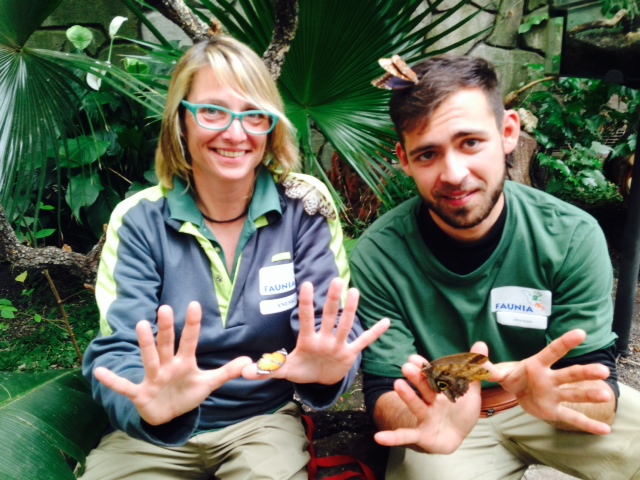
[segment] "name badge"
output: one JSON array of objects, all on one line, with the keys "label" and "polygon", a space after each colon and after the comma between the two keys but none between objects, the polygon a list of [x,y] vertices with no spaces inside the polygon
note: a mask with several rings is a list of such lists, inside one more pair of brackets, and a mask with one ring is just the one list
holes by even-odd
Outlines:
[{"label": "name badge", "polygon": [[521,314],[506,312],[497,312],[497,322],[502,325],[536,329],[547,329],[548,317],[539,315]]},{"label": "name badge", "polygon": [[547,329],[548,317],[552,311],[552,294],[550,291],[516,286],[508,286],[496,288],[491,291],[491,304],[492,312],[496,312],[497,322],[503,325],[516,326],[525,328],[542,329]]},{"label": "name badge", "polygon": [[296,306],[297,302],[297,293],[294,293],[286,297],[278,299],[266,300],[262,300],[260,303],[260,314],[266,315],[280,312],[290,310]]},{"label": "name badge", "polygon": [[280,294],[288,291],[295,290],[296,286],[293,263],[283,264],[261,268],[259,272],[259,285],[260,295],[265,296]]}]

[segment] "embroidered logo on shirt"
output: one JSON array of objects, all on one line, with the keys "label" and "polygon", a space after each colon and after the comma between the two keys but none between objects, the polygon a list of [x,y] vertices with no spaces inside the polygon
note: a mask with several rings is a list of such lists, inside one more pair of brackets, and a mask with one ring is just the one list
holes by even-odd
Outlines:
[{"label": "embroidered logo on shirt", "polygon": [[280,294],[288,291],[295,290],[296,286],[294,271],[294,264],[291,262],[289,263],[271,266],[261,268],[259,272],[259,283],[260,295],[265,296]]}]

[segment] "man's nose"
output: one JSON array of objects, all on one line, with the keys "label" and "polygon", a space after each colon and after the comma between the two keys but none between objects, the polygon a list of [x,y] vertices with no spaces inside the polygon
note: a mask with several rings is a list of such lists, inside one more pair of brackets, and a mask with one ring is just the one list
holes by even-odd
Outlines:
[{"label": "man's nose", "polygon": [[469,171],[466,160],[463,156],[455,152],[449,152],[444,159],[443,168],[440,176],[440,180],[453,185],[460,185],[468,175]]}]

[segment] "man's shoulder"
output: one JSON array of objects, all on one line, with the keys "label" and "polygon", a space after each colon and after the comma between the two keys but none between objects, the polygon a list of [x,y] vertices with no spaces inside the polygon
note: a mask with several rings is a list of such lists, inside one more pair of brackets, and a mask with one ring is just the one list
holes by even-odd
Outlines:
[{"label": "man's shoulder", "polygon": [[387,212],[380,217],[370,226],[366,230],[360,238],[353,253],[361,250],[371,243],[384,243],[408,235],[414,230],[412,218],[416,217],[420,202],[420,197],[413,197]]},{"label": "man's shoulder", "polygon": [[550,194],[532,187],[508,180],[505,184],[505,190],[507,197],[507,201],[513,206],[518,206],[518,207],[535,214],[561,216],[572,219],[576,221],[586,221],[589,223],[597,223],[593,217],[585,211]]}]

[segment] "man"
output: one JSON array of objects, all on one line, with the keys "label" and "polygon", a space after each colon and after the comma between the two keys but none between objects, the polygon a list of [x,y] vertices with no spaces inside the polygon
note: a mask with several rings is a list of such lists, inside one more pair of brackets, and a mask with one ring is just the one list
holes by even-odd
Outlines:
[{"label": "man", "polygon": [[[375,440],[391,448],[386,478],[409,479],[520,479],[530,463],[545,464],[582,478],[618,479],[640,478],[640,393],[617,383],[611,298],[612,270],[604,237],[595,220],[582,211],[537,190],[507,181],[505,156],[516,148],[520,129],[517,113],[504,110],[496,72],[486,61],[469,57],[442,56],[429,59],[414,67],[414,74],[390,83],[395,86],[389,110],[399,136],[396,150],[403,170],[415,180],[420,195],[383,216],[363,235],[352,255],[352,280],[362,294],[358,314],[366,326],[385,316],[391,319],[391,329],[364,353],[363,363],[366,403],[379,429]],[[493,383],[472,382],[468,392],[454,402],[434,391],[421,371],[425,361],[470,350],[491,357],[487,365]]]}]

